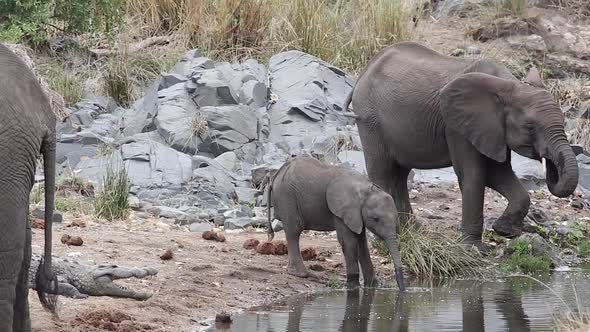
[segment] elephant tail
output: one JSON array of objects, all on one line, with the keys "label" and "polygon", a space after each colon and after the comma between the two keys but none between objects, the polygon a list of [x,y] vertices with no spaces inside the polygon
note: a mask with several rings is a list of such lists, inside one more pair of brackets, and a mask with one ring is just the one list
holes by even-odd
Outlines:
[{"label": "elephant tail", "polygon": [[36,275],[36,288],[40,301],[44,308],[56,315],[58,284],[57,276],[52,272],[52,226],[54,209],[56,168],[56,138],[48,135],[43,138],[41,149],[43,158],[45,195],[45,221],[44,234],[45,238],[44,251],[44,256],[41,260]]},{"label": "elephant tail", "polygon": [[350,112],[348,111],[350,104],[351,103],[354,91],[354,87],[353,87],[347,96],[343,105],[343,115],[347,117],[353,118],[357,120],[359,119],[359,116],[352,112]]},{"label": "elephant tail", "polygon": [[267,176],[268,181],[267,182],[267,208],[268,228],[267,232],[268,236],[268,242],[272,241],[274,237],[274,230],[272,225],[271,208],[272,189],[273,179],[269,173]]}]

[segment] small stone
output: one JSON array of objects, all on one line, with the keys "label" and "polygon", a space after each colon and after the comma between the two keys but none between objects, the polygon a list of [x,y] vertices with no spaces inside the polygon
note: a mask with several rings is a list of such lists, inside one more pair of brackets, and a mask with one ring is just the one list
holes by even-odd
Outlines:
[{"label": "small stone", "polygon": [[264,243],[260,243],[256,248],[256,252],[259,254],[265,255],[269,255],[274,254],[275,250],[273,243],[269,242],[262,242]]},{"label": "small stone", "polygon": [[275,255],[284,255],[288,254],[288,248],[287,244],[283,241],[277,241],[274,243],[275,249]]},{"label": "small stone", "polygon": [[164,254],[159,257],[163,260],[169,260],[173,258],[173,253],[171,249],[167,249]]},{"label": "small stone", "polygon": [[306,248],[301,251],[301,254],[304,261],[309,261],[315,259],[317,256],[315,249],[311,248]]},{"label": "small stone", "polygon": [[226,240],[226,239],[223,233],[219,232],[218,231],[215,235],[215,240],[218,242],[225,242]]},{"label": "small stone", "polygon": [[230,315],[224,312],[216,314],[216,316],[215,321],[221,323],[231,323],[232,321],[232,319]]},{"label": "small stone", "polygon": [[248,249],[257,249],[255,248],[259,245],[260,241],[256,239],[248,239],[244,242],[243,247],[243,248]]},{"label": "small stone", "polygon": [[465,54],[465,50],[461,48],[456,48],[458,49],[453,50],[450,55],[456,57],[460,57],[464,55]]},{"label": "small stone", "polygon": [[274,232],[279,232],[283,230],[283,225],[282,221],[276,219],[272,221],[272,227]]},{"label": "small stone", "polygon": [[575,199],[569,204],[574,208],[577,209],[582,209],[584,208],[584,204],[581,200]]}]

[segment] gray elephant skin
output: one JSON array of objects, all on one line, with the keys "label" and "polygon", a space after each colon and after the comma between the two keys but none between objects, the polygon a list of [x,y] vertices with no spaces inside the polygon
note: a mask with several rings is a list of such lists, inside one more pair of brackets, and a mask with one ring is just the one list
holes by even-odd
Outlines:
[{"label": "gray elephant skin", "polygon": [[45,232],[44,255],[46,259],[41,261],[36,277],[37,291],[42,304],[47,309],[54,311],[56,296],[52,295],[57,291],[57,278],[52,274],[51,265],[52,223],[54,203],[55,168],[55,118],[47,98],[33,73],[20,58],[5,46],[0,43],[0,226],[2,230],[0,237],[0,332],[31,331],[31,326],[28,299],[29,281],[28,272],[31,262],[31,228],[28,222],[29,196],[33,185],[37,159],[41,152],[43,159],[45,182]]},{"label": "gray elephant skin", "polygon": [[346,111],[352,101],[352,111],[347,114],[355,118],[363,148],[369,178],[393,196],[402,223],[406,222],[412,214],[407,185],[407,177],[411,169],[432,169],[452,166],[457,176],[462,196],[462,218],[461,229],[466,241],[482,248],[484,189],[488,187],[503,195],[509,202],[504,212],[493,224],[494,232],[512,238],[521,234],[523,221],[530,207],[530,197],[513,172],[510,161],[511,150],[523,156],[536,160],[546,159],[546,179],[549,191],[557,197],[567,197],[573,193],[578,183],[578,166],[564,129],[564,116],[553,96],[545,89],[538,71],[533,67],[523,81],[519,81],[504,67],[489,60],[460,58],[446,56],[414,42],[401,42],[387,47],[375,56],[360,75],[344,106]]},{"label": "gray elephant skin", "polygon": [[271,206],[274,206],[275,217],[283,222],[288,249],[288,262],[287,273],[301,277],[308,276],[300,251],[299,241],[302,230],[331,231],[335,230],[345,258],[347,288],[353,289],[359,287],[359,264],[362,269],[364,285],[370,287],[378,285],[370,255],[366,233],[366,228],[386,242],[395,266],[395,274],[399,290],[405,290],[396,228],[397,224],[397,214],[393,198],[357,172],[341,167],[330,166],[314,158],[303,155],[296,157],[292,157],[285,162],[273,177],[267,190],[268,200],[268,240],[272,241],[274,234],[271,222]]}]

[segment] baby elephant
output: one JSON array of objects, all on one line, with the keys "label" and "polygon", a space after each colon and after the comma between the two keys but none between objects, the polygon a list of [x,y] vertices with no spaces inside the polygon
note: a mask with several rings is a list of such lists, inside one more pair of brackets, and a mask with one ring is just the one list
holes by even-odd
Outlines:
[{"label": "baby elephant", "polygon": [[378,284],[371,259],[366,234],[365,227],[386,242],[394,263],[397,283],[400,290],[405,290],[396,229],[397,211],[392,197],[359,173],[340,167],[330,166],[308,156],[299,156],[290,159],[277,171],[268,188],[268,237],[271,242],[274,236],[271,222],[270,207],[274,205],[276,218],[282,220],[288,247],[288,273],[301,277],[308,276],[300,251],[299,242],[300,235],[303,230],[330,231],[335,230],[345,258],[347,278],[347,288],[359,288],[359,262],[362,269],[365,287],[372,287]]}]

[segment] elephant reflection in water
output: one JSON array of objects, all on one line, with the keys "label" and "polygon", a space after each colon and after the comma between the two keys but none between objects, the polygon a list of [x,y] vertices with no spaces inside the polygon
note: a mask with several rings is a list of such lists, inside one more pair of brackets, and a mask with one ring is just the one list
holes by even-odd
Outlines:
[{"label": "elephant reflection in water", "polygon": [[[344,317],[338,331],[343,332],[368,332],[371,310],[375,296],[376,288],[368,288],[362,289],[359,288],[346,291],[346,301]],[[377,319],[373,321],[373,331],[399,332],[408,332],[408,316],[405,315],[404,304],[405,293],[397,293],[394,306],[387,306],[394,312],[382,312],[384,319]],[[289,314],[286,332],[299,332],[303,309],[306,302],[299,299],[294,299],[286,303],[292,309]]]},{"label": "elephant reflection in water", "polygon": [[[493,302],[496,306],[499,314],[506,324],[507,332],[530,332],[530,323],[522,305],[521,296],[517,295],[511,282],[507,282],[508,288],[501,289],[495,292],[493,296]],[[479,331],[486,332],[484,320],[484,301],[482,291],[484,283],[475,283],[477,284],[465,288],[461,295],[463,326],[463,331]]]}]

